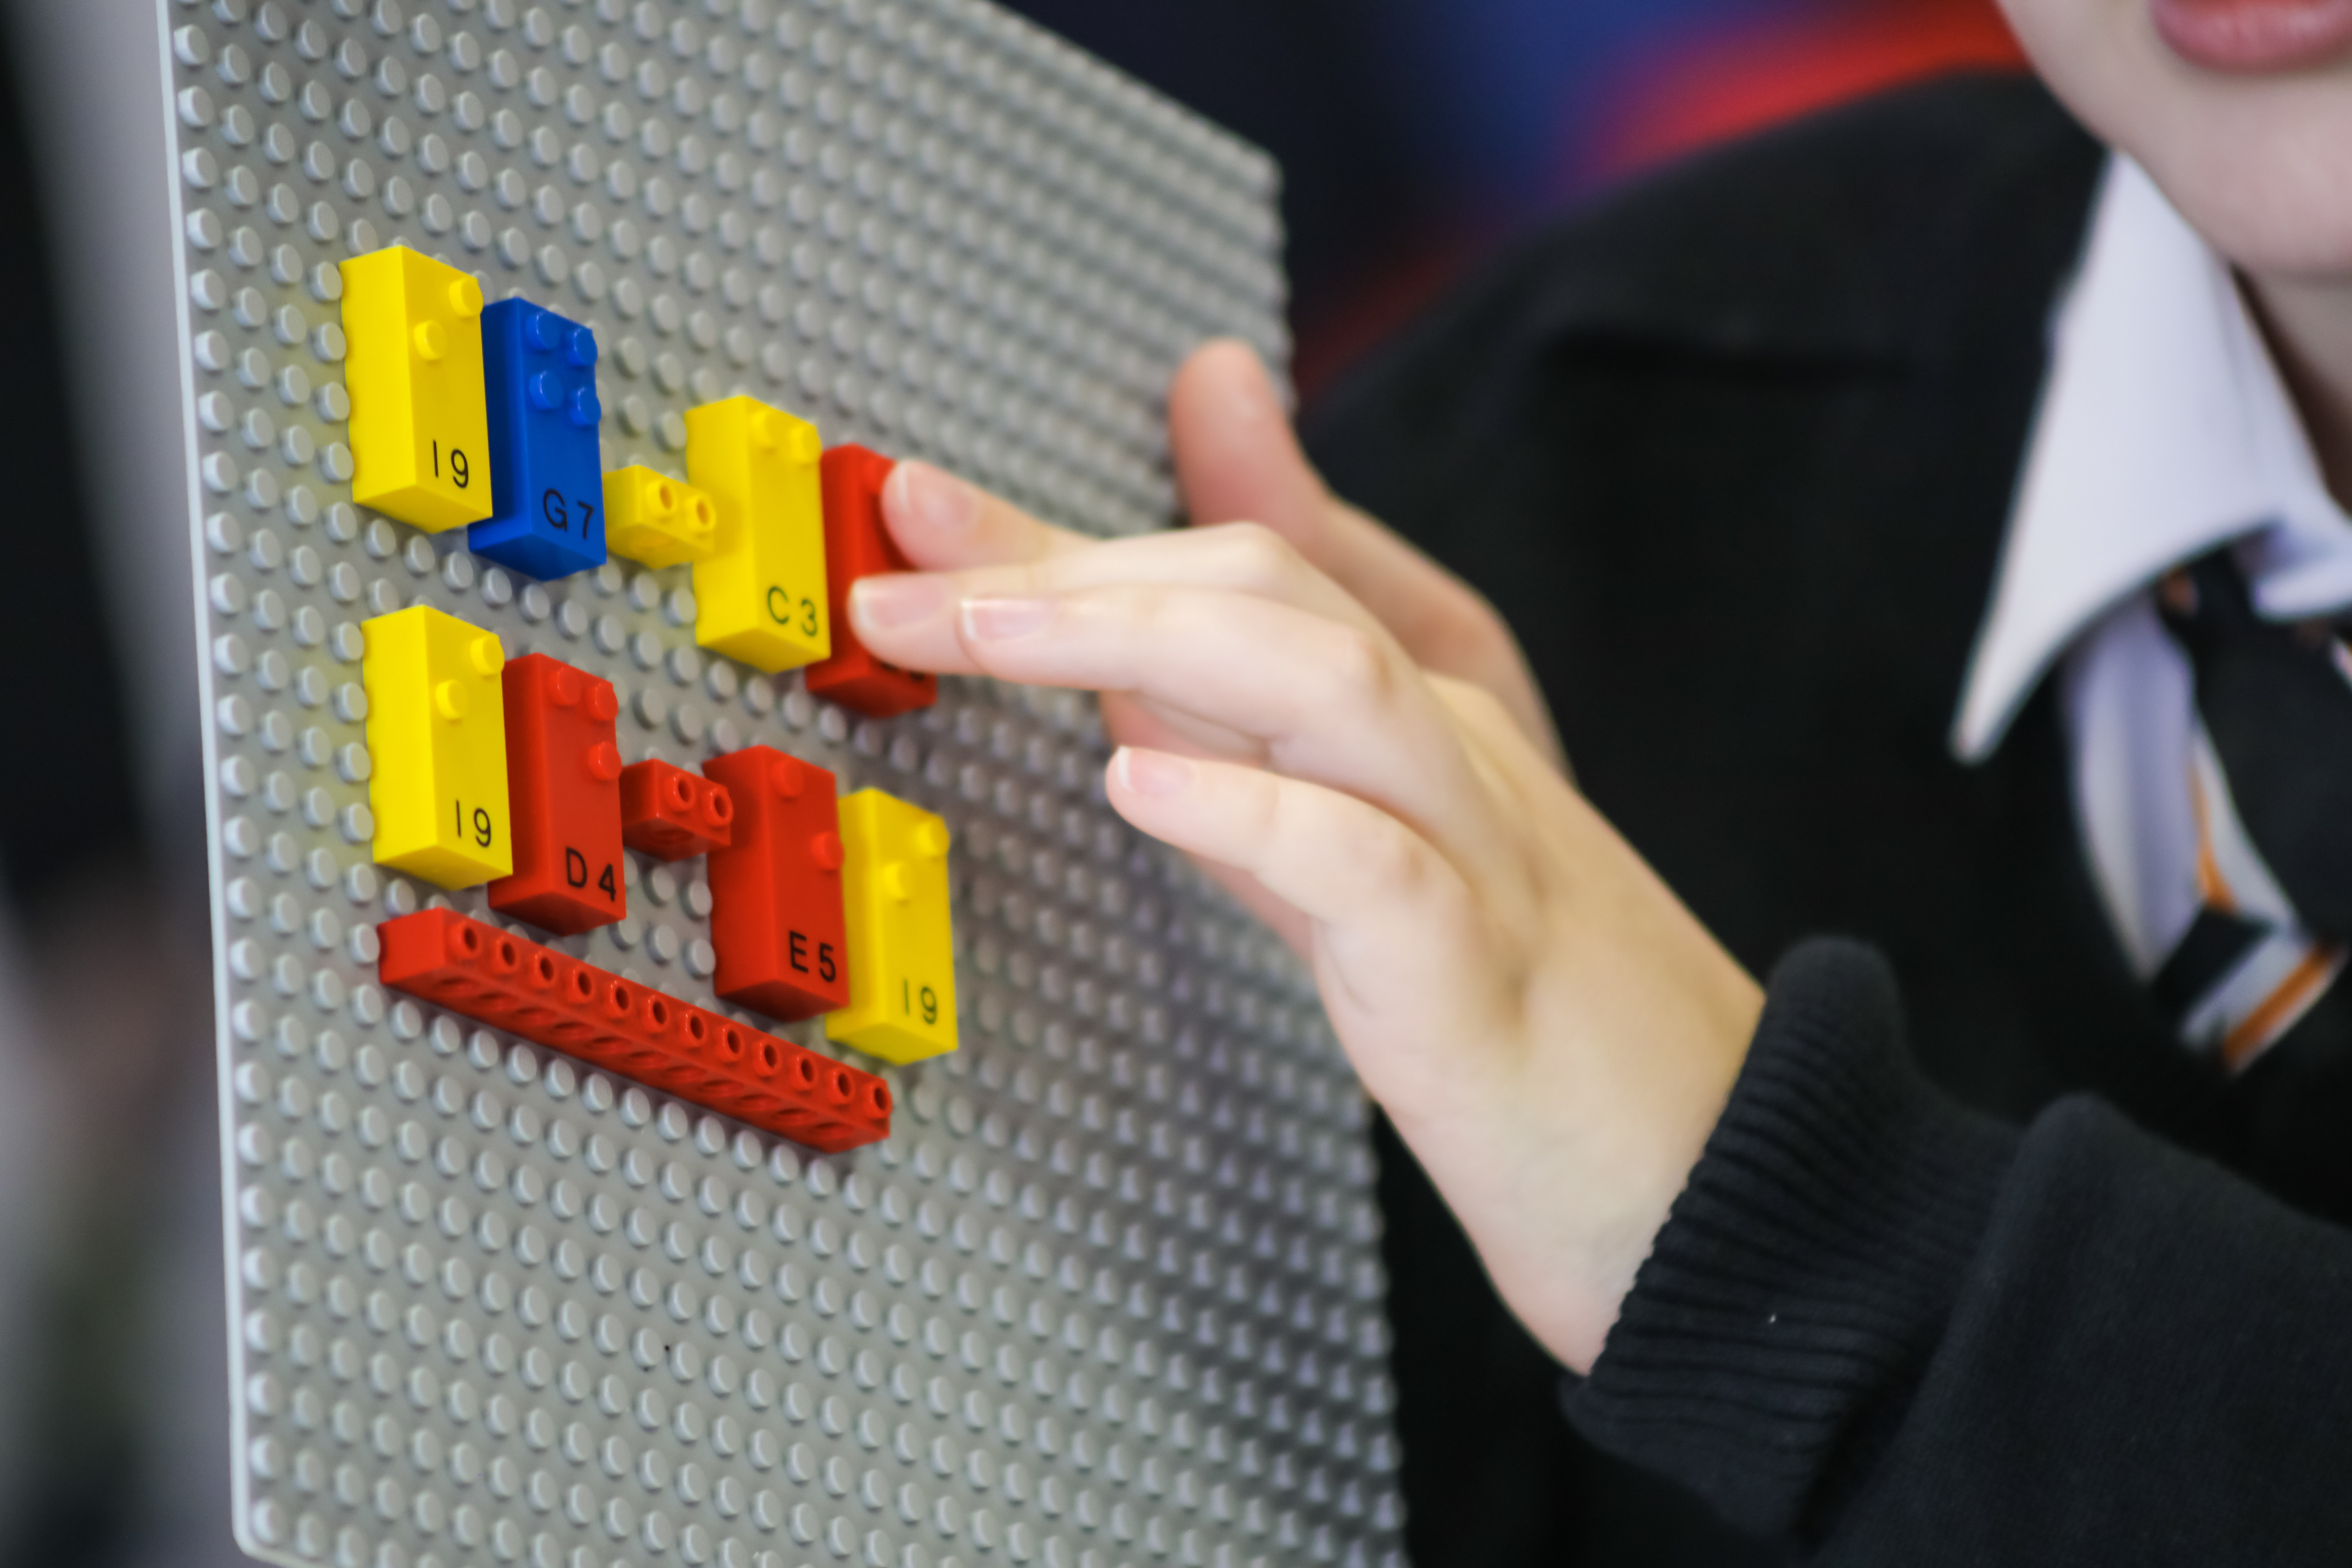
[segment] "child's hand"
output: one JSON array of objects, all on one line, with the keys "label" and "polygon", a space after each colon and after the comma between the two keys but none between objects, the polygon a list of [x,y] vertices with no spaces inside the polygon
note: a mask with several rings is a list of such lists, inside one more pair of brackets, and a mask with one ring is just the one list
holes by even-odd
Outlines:
[{"label": "child's hand", "polygon": [[1274,531],[1381,623],[1422,668],[1485,688],[1549,760],[1564,766],[1552,722],[1513,634],[1483,596],[1364,513],[1332,496],[1300,451],[1280,398],[1252,348],[1226,339],[1210,342],[1194,353],[1172,379],[1169,395],[1170,437],[1174,467],[1192,525],[1253,521]]},{"label": "child's hand", "polygon": [[1171,398],[1181,471],[1196,516],[1220,516],[1255,497],[1282,509],[1279,527],[1236,523],[1098,544],[1048,527],[931,468],[900,464],[883,498],[893,535],[922,571],[860,583],[851,600],[859,637],[879,656],[908,667],[1099,690],[1118,752],[1108,779],[1110,803],[1136,826],[1201,858],[1312,963],[1328,1013],[1358,1070],[1463,1222],[1507,1302],[1568,1365],[1588,1369],[1725,1101],[1761,1005],[1757,987],[1562,777],[1515,644],[1480,602],[1367,519],[1334,505],[1298,456],[1269,391],[1255,407],[1239,368],[1195,357]]}]

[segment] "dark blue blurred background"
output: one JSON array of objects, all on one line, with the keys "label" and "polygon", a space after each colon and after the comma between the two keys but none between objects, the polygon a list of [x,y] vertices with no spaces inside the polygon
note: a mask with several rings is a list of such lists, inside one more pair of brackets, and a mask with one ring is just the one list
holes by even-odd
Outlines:
[{"label": "dark blue blurred background", "polygon": [[1561,204],[1675,153],[1811,109],[1942,68],[2015,63],[2016,48],[1990,0],[1013,0],[1013,7],[1267,148],[1285,165],[1299,384],[1309,395],[1471,259]]}]

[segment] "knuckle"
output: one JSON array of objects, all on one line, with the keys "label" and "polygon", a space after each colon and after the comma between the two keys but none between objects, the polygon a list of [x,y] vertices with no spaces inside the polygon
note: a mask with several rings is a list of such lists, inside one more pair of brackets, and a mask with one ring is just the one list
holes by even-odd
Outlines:
[{"label": "knuckle", "polygon": [[1261,846],[1271,847],[1281,845],[1297,827],[1302,806],[1295,793],[1274,776],[1251,768],[1238,774],[1238,787],[1233,791],[1238,814],[1248,825],[1251,837]]},{"label": "knuckle", "polygon": [[1182,635],[1186,600],[1158,584],[1129,583],[1099,593],[1101,601],[1115,620],[1133,630],[1150,634],[1170,633]]},{"label": "knuckle", "polygon": [[1401,824],[1383,814],[1370,814],[1344,847],[1370,896],[1391,900],[1416,899],[1428,879],[1428,856],[1419,840]]},{"label": "knuckle", "polygon": [[1216,530],[1227,580],[1234,585],[1257,590],[1272,589],[1288,581],[1296,572],[1301,558],[1286,540],[1265,525],[1252,521],[1237,521],[1219,525]]},{"label": "knuckle", "polygon": [[1399,679],[1394,660],[1383,639],[1365,628],[1334,624],[1327,631],[1318,661],[1323,674],[1327,700],[1344,702],[1359,709],[1380,710],[1393,704]]}]

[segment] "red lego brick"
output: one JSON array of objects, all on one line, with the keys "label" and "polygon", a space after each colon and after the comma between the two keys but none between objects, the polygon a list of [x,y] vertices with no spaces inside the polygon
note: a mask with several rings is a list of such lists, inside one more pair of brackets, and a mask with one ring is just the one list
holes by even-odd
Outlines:
[{"label": "red lego brick", "polygon": [[533,654],[507,662],[502,676],[514,873],[488,884],[488,900],[493,909],[552,931],[572,935],[618,921],[626,913],[625,878],[622,860],[621,761],[615,740],[616,695],[611,684],[544,655]]},{"label": "red lego brick", "polygon": [[848,619],[847,600],[851,586],[862,577],[913,568],[891,538],[881,513],[880,492],[895,464],[893,459],[850,443],[824,452],[820,462],[833,647],[831,658],[807,667],[804,682],[809,692],[872,717],[884,718],[931,705],[938,698],[938,679],[933,674],[909,671],[881,660],[859,643]]},{"label": "red lego brick", "polygon": [[839,1152],[887,1137],[892,1101],[888,1086],[878,1079],[447,910],[427,909],[381,924],[380,978],[390,987],[820,1151]]},{"label": "red lego brick", "polygon": [[780,1019],[799,1019],[848,1006],[850,997],[837,800],[834,774],[764,746],[752,746],[706,763],[704,773],[725,785],[737,806],[731,844],[709,854],[707,870],[712,900],[711,928],[719,961],[713,984],[722,998]]},{"label": "red lego brick", "polygon": [[621,775],[622,828],[627,846],[663,859],[675,860],[705,854],[729,845],[734,808],[727,790],[695,773],[657,759],[627,766]]}]

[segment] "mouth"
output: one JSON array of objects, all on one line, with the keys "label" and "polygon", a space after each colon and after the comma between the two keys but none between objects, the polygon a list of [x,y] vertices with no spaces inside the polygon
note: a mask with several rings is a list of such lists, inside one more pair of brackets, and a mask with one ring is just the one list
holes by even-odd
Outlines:
[{"label": "mouth", "polygon": [[2352,0],[2151,0],[2151,14],[2158,34],[2174,52],[2191,64],[2213,70],[2244,73],[2285,71],[2319,63],[2352,48]]}]

